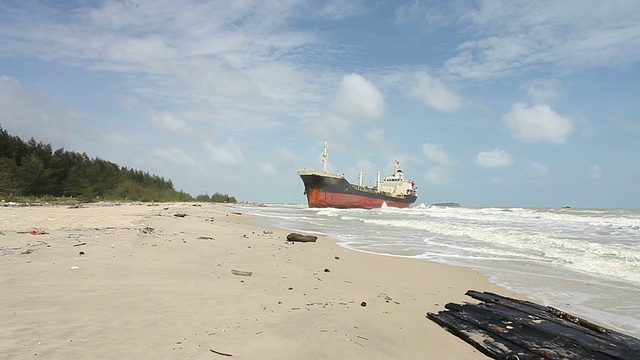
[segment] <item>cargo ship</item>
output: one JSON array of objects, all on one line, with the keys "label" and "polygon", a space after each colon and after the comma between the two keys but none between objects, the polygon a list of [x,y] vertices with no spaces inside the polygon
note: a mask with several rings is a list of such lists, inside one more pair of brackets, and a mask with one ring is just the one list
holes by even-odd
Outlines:
[{"label": "cargo ship", "polygon": [[407,208],[417,200],[417,189],[413,181],[405,179],[403,172],[399,168],[399,161],[395,158],[394,165],[394,172],[380,180],[380,172],[378,172],[376,186],[362,186],[362,172],[359,173],[359,185],[350,183],[345,176],[328,172],[327,167],[327,142],[325,141],[322,161],[323,165],[323,171],[304,169],[297,172],[304,184],[305,189],[304,193],[307,198],[308,206],[314,208],[328,207],[341,208],[379,208],[385,205],[390,207]]}]

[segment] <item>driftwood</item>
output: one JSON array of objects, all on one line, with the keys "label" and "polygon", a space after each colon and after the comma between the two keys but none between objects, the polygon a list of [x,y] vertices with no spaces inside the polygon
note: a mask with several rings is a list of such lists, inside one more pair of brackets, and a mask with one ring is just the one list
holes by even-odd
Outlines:
[{"label": "driftwood", "polygon": [[595,324],[552,308],[545,307],[532,302],[514,299],[487,292],[468,291],[467,295],[481,301],[479,304],[458,304],[450,303],[445,306],[446,310],[436,314],[428,312],[427,317],[457,336],[471,344],[485,354],[495,359],[599,359],[640,360],[640,340]]},{"label": "driftwood", "polygon": [[290,233],[287,237],[287,241],[296,242],[316,242],[317,238],[317,236],[309,235],[305,235],[297,233]]},{"label": "driftwood", "polygon": [[253,273],[249,271],[237,270],[233,270],[232,268],[231,272],[232,274],[240,276],[251,276]]}]

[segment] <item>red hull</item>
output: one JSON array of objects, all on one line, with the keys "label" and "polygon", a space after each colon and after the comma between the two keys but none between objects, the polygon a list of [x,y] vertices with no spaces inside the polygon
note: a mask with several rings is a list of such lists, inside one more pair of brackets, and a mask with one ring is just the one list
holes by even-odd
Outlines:
[{"label": "red hull", "polygon": [[385,202],[389,207],[404,208],[409,207],[411,203],[375,198],[352,194],[338,193],[322,192],[317,188],[307,189],[307,198],[309,207],[324,207],[347,208],[380,208]]}]

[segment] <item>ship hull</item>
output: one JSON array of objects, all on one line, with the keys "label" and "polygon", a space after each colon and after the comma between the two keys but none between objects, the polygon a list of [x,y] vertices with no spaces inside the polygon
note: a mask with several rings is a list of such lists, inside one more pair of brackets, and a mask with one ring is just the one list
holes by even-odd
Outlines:
[{"label": "ship hull", "polygon": [[309,207],[362,208],[381,208],[385,202],[387,206],[401,208],[406,208],[416,201],[417,197],[414,195],[409,195],[402,197],[391,196],[384,194],[360,190],[345,179],[312,174],[300,175],[304,185]]}]

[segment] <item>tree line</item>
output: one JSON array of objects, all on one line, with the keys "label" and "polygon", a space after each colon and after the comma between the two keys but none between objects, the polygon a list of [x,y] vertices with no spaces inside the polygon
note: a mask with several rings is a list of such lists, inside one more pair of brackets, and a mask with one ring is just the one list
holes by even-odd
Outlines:
[{"label": "tree line", "polygon": [[159,202],[178,201],[226,202],[237,203],[234,197],[216,192],[212,195],[204,194],[194,197],[185,192],[175,190],[172,181],[144,171],[121,166],[97,157],[91,158],[85,153],[67,151],[62,148],[53,150],[51,145],[38,142],[33,138],[26,142],[17,136],[11,135],[0,126],[0,199],[8,200],[27,197],[61,197],[74,198],[84,201],[106,200],[153,201]]}]

